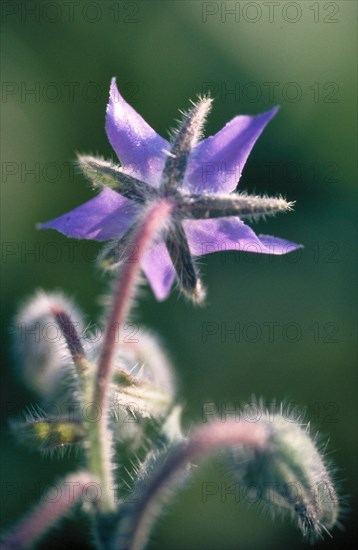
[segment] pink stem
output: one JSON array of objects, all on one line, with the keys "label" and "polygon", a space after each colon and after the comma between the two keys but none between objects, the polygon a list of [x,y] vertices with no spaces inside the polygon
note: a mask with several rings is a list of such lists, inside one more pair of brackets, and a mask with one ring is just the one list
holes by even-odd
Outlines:
[{"label": "pink stem", "polygon": [[262,426],[244,421],[238,423],[234,421],[224,423],[217,421],[197,429],[189,440],[176,446],[164,463],[145,487],[144,491],[138,495],[138,499],[133,500],[133,504],[129,504],[129,509],[118,530],[116,539],[113,547],[123,550],[140,550],[145,546],[150,530],[160,508],[161,497],[165,495],[167,489],[174,480],[176,475],[191,462],[197,459],[204,458],[207,454],[226,447],[232,447],[242,445],[257,448],[263,448],[267,441],[267,431]]},{"label": "pink stem", "polygon": [[79,336],[70,316],[68,314],[61,306],[53,305],[51,307],[51,311],[63,334],[68,348],[70,352],[77,371],[77,373],[80,378],[84,375],[88,368],[85,352]]},{"label": "pink stem", "polygon": [[[68,476],[60,485],[56,486],[56,492],[53,498],[46,500],[42,503],[37,505],[35,509],[25,518],[18,523],[9,533],[4,536],[1,546],[2,550],[12,550],[31,547],[47,531],[77,502],[85,495],[88,500],[87,489],[95,484],[93,477],[84,472]],[[98,489],[98,484],[96,488],[96,494]]]},{"label": "pink stem", "polygon": [[148,249],[154,238],[167,221],[173,207],[169,201],[162,200],[147,211],[145,219],[132,238],[135,245],[135,256],[131,255],[131,260],[125,263],[118,279],[115,293],[113,299],[113,304],[109,320],[106,328],[95,386],[95,390],[94,399],[97,404],[103,410],[106,398],[106,391],[112,375],[113,365],[113,356],[116,349],[116,329],[122,326],[125,321],[129,311],[134,291],[140,271],[142,257]]},{"label": "pink stem", "polygon": [[168,201],[163,199],[148,209],[143,220],[134,231],[132,241],[135,246],[135,258],[132,253],[130,260],[124,264],[117,280],[109,319],[106,329],[95,382],[93,399],[100,412],[99,422],[89,424],[88,462],[90,471],[100,480],[103,492],[103,497],[100,503],[102,511],[114,511],[113,488],[113,469],[111,465],[112,447],[111,432],[107,429],[108,415],[108,388],[112,378],[114,366],[113,359],[117,344],[116,331],[126,320],[139,276],[141,267],[141,261],[155,237],[167,221],[174,206]]}]

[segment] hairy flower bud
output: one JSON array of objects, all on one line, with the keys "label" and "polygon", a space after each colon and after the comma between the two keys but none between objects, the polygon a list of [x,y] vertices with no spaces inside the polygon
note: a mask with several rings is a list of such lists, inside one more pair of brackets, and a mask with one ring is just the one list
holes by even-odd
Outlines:
[{"label": "hairy flower bud", "polygon": [[159,417],[165,414],[172,403],[175,395],[175,379],[172,367],[167,356],[155,338],[148,332],[141,330],[137,334],[135,341],[129,342],[119,349],[114,359],[116,367],[113,376],[112,384],[113,398],[117,404],[127,409],[132,409],[140,417]]},{"label": "hairy flower bud", "polygon": [[[127,445],[130,441],[131,450],[137,449],[143,442],[144,433],[149,430],[147,436],[150,440],[153,435],[153,429],[156,434],[163,431],[168,432],[168,440],[175,439],[178,431],[175,421],[175,416],[170,412],[175,399],[176,387],[176,381],[170,360],[157,339],[150,333],[140,328],[133,341],[124,343],[115,354],[114,359],[115,367],[109,391],[111,420],[116,442],[121,441]],[[168,421],[173,418],[171,425]],[[168,427],[163,429],[164,424]]]},{"label": "hairy flower bud", "polygon": [[27,412],[25,420],[21,422],[15,421],[10,422],[10,426],[15,437],[19,442],[26,445],[32,449],[44,453],[58,454],[59,458],[63,456],[66,450],[83,441],[85,434],[85,430],[79,421],[72,421],[72,419],[64,419],[59,420],[41,416],[41,411],[36,411]]},{"label": "hairy flower bud", "polygon": [[[40,395],[49,395],[57,386],[64,373],[63,367],[72,363],[70,353],[80,353],[82,345],[76,331],[79,327],[83,328],[83,322],[80,315],[71,302],[58,293],[46,293],[39,290],[21,309],[15,319],[15,349],[18,359],[20,373],[23,380],[28,387]],[[57,314],[68,328],[68,333],[71,340],[71,350],[66,344],[66,336],[65,332],[56,319]],[[64,319],[68,319],[67,325]]]},{"label": "hairy flower bud", "polygon": [[265,427],[269,435],[266,446],[259,449],[241,447],[231,450],[234,473],[247,488],[256,492],[262,503],[271,506],[273,510],[288,511],[298,524],[303,533],[313,539],[322,536],[323,531],[328,532],[335,525],[339,512],[339,502],[327,465],[316,445],[310,436],[308,427],[304,427],[297,419],[291,419],[289,415],[277,414],[271,416],[265,412],[257,423]]},{"label": "hairy flower bud", "polygon": [[[167,354],[163,348],[162,343],[151,333],[143,329],[138,329],[135,336],[132,341],[125,342],[124,346],[126,358],[130,366],[126,365],[124,367],[128,373],[132,373],[140,380],[151,384],[165,393],[171,398],[175,396],[176,382],[173,367]],[[136,374],[133,371],[133,364],[138,366]]]}]

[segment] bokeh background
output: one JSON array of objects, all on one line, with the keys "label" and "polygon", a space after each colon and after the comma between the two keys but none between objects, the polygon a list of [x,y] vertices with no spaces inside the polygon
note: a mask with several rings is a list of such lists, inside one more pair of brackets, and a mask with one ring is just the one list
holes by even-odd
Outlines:
[{"label": "bokeh background", "polygon": [[[110,79],[114,75],[127,100],[165,137],[180,109],[188,107],[190,98],[209,89],[215,100],[206,135],[214,133],[238,113],[256,114],[280,103],[282,109],[257,142],[239,185],[244,190],[283,195],[297,201],[295,212],[256,225],[255,230],[305,244],[301,254],[274,258],[242,253],[210,254],[202,262],[203,277],[209,290],[208,307],[196,310],[173,292],[169,300],[158,304],[148,288],[136,309],[135,319],[161,334],[177,368],[180,399],[184,402],[186,427],[201,421],[204,403],[214,402],[219,412],[257,396],[294,403],[330,441],[328,451],[338,470],[342,494],[349,497],[343,531],[335,530],[334,537],[318,543],[317,548],[351,548],[355,540],[354,513],[356,494],[356,244],[355,221],[356,181],[356,39],[355,35],[356,3],[351,1],[243,2],[159,1],[2,2],[2,285],[1,294],[2,316],[2,526],[9,526],[37,500],[38,491],[73,466],[75,458],[70,456],[61,462],[32,453],[17,445],[8,430],[8,419],[36,400],[17,379],[9,332],[18,304],[36,289],[61,289],[74,298],[93,323],[101,313],[99,298],[106,284],[93,267],[97,244],[72,241],[54,232],[38,232],[34,224],[60,215],[91,197],[92,193],[71,165],[77,151],[115,158],[104,132],[104,116]],[[289,522],[273,521],[229,496],[222,502],[219,493],[203,504],[201,493],[203,482],[230,483],[229,472],[215,459],[199,469],[191,485],[179,494],[155,529],[149,549],[195,549],[303,549],[309,546]],[[88,547],[87,535],[70,519],[41,542],[41,548]],[[9,483],[19,483],[14,491]]]}]

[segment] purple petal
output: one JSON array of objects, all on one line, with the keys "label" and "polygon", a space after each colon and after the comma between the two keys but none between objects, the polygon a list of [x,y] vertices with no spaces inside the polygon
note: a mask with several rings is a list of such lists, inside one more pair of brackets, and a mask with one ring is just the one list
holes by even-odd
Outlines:
[{"label": "purple petal", "polygon": [[175,271],[171,260],[163,241],[160,241],[152,246],[152,247],[143,258],[142,265],[143,270],[150,284],[157,299],[161,301],[165,299],[168,295],[172,284],[175,278]]},{"label": "purple petal", "polygon": [[235,117],[218,133],[198,143],[190,155],[184,186],[190,191],[198,193],[203,191],[214,192],[232,192],[236,187],[246,161],[255,143],[267,124],[277,112],[280,107],[276,107],[257,116],[244,115]]},{"label": "purple petal", "polygon": [[183,222],[184,227],[192,254],[199,255],[228,250],[237,250],[267,254],[286,254],[302,246],[282,239],[269,236],[257,236],[251,228],[243,223],[239,218],[227,217],[227,218],[200,220],[187,220]]},{"label": "purple petal", "polygon": [[164,167],[166,156],[163,150],[168,150],[169,146],[168,142],[156,133],[144,120],[123,98],[118,91],[115,77],[111,82],[109,103],[107,107],[106,122],[106,131],[111,144],[122,164],[129,174],[155,186],[159,185],[160,177]]},{"label": "purple petal", "polygon": [[292,251],[299,249],[303,247],[303,245],[298,244],[282,239],[272,236],[259,234],[258,237],[261,243],[267,248],[268,252],[263,252],[266,253],[280,255],[286,254]]},{"label": "purple petal", "polygon": [[121,237],[130,227],[135,221],[137,209],[136,204],[106,187],[98,196],[64,215],[40,225],[40,229],[54,229],[70,237],[81,239],[93,239],[102,241]]}]

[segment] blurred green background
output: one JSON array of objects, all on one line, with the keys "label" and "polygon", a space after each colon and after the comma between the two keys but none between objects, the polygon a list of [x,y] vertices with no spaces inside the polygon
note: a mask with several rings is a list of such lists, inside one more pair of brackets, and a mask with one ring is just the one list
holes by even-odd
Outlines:
[{"label": "blurred green background", "polygon": [[[256,144],[239,186],[252,192],[282,194],[296,202],[296,212],[258,224],[254,229],[305,244],[302,254],[276,258],[232,253],[209,255],[200,264],[209,295],[207,308],[195,309],[173,293],[168,301],[158,304],[148,288],[136,308],[135,319],[160,332],[176,365],[187,426],[202,419],[203,403],[214,402],[219,410],[251,399],[252,394],[271,400],[294,402],[312,418],[314,428],[330,438],[329,447],[348,506],[343,522],[346,531],[335,530],[334,538],[318,543],[317,548],[350,548],[354,541],[354,512],[356,493],[356,243],[355,222],[356,186],[356,47],[355,26],[357,6],[354,1],[240,2],[161,1],[2,2],[2,287],[1,292],[3,341],[2,380],[2,526],[9,526],[37,500],[36,488],[45,486],[73,466],[73,456],[60,462],[31,453],[16,444],[9,432],[7,416],[14,416],[35,400],[18,381],[7,329],[20,302],[38,288],[61,289],[74,298],[94,323],[102,311],[98,299],[105,285],[93,266],[98,245],[68,240],[58,233],[36,231],[35,224],[62,214],[91,197],[91,191],[70,165],[77,151],[115,158],[104,132],[104,118],[110,78],[115,75],[125,98],[165,137],[181,109],[199,93],[210,89],[215,101],[205,135],[212,134],[238,113],[256,114],[278,103],[283,107]],[[229,495],[222,503],[219,493],[202,503],[201,489],[204,482],[229,483],[230,475],[215,459],[199,469],[192,484],[178,496],[156,528],[149,547],[155,549],[302,549],[309,546],[288,522],[273,522],[254,507],[236,504]],[[45,538],[40,548],[85,546],[87,540],[71,520],[65,520],[67,528]],[[12,491],[7,482],[18,482],[24,491]]]}]

